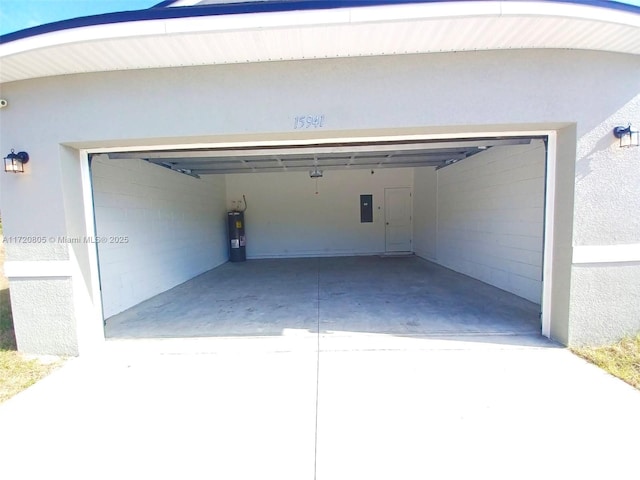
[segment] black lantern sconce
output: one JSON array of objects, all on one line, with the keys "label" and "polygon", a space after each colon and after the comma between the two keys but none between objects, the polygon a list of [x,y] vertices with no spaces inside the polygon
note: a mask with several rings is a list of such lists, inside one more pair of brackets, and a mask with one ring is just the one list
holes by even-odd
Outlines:
[{"label": "black lantern sconce", "polygon": [[619,139],[620,144],[618,145],[622,148],[629,147],[635,147],[640,146],[639,131],[632,128],[631,123],[627,127],[619,126],[615,127],[613,131],[614,136]]},{"label": "black lantern sconce", "polygon": [[4,162],[5,172],[20,173],[24,173],[24,164],[29,161],[29,157],[28,153],[23,151],[17,153],[16,154],[12,148],[11,152],[4,158]]}]

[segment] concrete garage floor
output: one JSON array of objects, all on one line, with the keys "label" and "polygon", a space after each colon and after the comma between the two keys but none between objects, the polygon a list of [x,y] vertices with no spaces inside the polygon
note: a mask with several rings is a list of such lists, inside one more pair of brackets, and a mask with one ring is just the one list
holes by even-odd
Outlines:
[{"label": "concrete garage floor", "polygon": [[514,295],[414,256],[400,257],[352,257],[254,260],[238,263],[227,263],[108,319],[106,323],[106,336],[113,339],[201,337],[229,337],[302,335],[340,338],[362,335],[382,334],[407,337],[473,335],[540,336],[539,306]]}]

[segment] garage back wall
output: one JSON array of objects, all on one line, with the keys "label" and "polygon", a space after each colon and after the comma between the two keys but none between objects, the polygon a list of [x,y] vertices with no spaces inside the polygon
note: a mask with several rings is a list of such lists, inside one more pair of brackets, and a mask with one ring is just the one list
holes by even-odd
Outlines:
[{"label": "garage back wall", "polygon": [[[246,214],[247,254],[249,258],[378,254],[385,251],[384,187],[411,187],[413,183],[413,168],[400,168],[395,169],[373,169],[348,170],[327,170],[318,180],[311,179],[308,172],[229,174],[226,179],[227,202],[241,200],[243,194],[247,196],[248,208]],[[360,223],[360,207],[359,200],[361,194],[373,194],[374,219],[373,223]]]}]

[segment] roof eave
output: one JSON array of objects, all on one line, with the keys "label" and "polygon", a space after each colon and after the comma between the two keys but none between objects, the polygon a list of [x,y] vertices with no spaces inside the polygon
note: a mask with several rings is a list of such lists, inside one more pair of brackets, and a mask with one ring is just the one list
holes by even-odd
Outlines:
[{"label": "roof eave", "polygon": [[[640,15],[595,7],[554,2],[541,5],[540,1],[523,2],[473,1],[461,6],[459,2],[421,2],[402,2],[366,7],[251,13],[227,15],[197,15],[94,25],[62,30],[27,37],[0,45],[0,83],[49,76],[104,71],[197,65],[399,54],[522,48],[560,48],[598,50],[640,55]],[[161,10],[193,10],[196,6]],[[467,36],[459,32],[474,32]]]}]

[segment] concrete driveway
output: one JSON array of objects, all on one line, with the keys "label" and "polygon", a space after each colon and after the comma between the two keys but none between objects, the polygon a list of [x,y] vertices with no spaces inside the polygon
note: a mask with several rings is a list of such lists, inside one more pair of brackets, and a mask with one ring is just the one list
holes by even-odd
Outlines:
[{"label": "concrete driveway", "polygon": [[442,338],[400,338],[364,334],[332,342],[305,337],[112,341],[95,357],[74,359],[46,379],[0,406],[0,471],[6,479],[62,478],[281,479],[320,479],[601,478],[635,478],[638,472],[637,433],[640,429],[640,392],[537,336],[498,336]]}]

